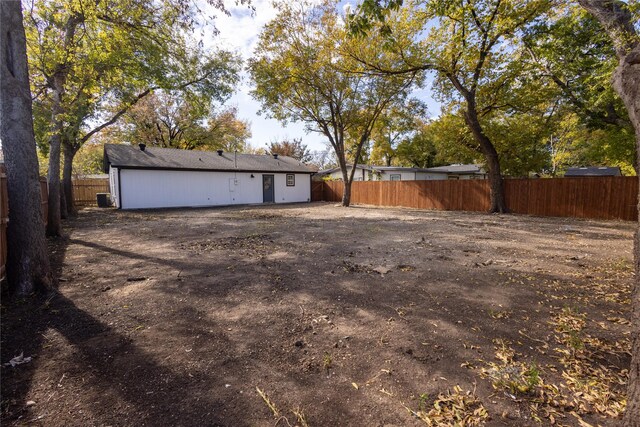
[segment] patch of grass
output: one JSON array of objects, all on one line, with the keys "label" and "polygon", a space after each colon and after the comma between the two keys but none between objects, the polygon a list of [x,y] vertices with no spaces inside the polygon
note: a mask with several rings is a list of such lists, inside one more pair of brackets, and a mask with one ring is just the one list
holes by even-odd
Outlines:
[{"label": "patch of grass", "polygon": [[[276,405],[269,397],[265,392],[258,387],[256,387],[256,391],[265,403],[271,412],[273,417],[277,419],[276,424],[277,426],[282,420],[286,425],[290,426],[292,425],[289,420],[287,417],[282,415]],[[293,425],[303,427],[309,427],[309,425],[305,415],[301,408],[291,409],[291,412],[296,418],[296,422]]]},{"label": "patch of grass", "polygon": [[481,375],[490,378],[492,382],[492,386],[497,390],[505,390],[514,396],[521,395],[533,395],[543,383],[541,377],[541,372],[535,362],[525,363],[514,360],[515,354],[515,350],[511,348],[508,342],[499,339],[494,341],[496,353],[495,357],[501,363],[488,362],[488,368],[483,369]]},{"label": "patch of grass", "polygon": [[512,312],[507,310],[501,311],[495,311],[491,309],[488,312],[490,317],[494,319],[507,319],[511,317],[512,313]]},{"label": "patch of grass", "polygon": [[560,379],[555,383],[544,383],[542,370],[534,363],[525,363],[515,360],[516,351],[504,340],[494,340],[497,363],[491,362],[481,373],[482,378],[490,378],[495,389],[505,391],[528,401],[531,417],[541,423],[548,422],[555,423],[568,413],[578,418],[586,414],[598,414],[610,420],[620,418],[626,406],[625,393],[628,371],[602,362],[615,356],[619,359],[630,356],[631,343],[629,339],[612,342],[607,342],[589,335],[585,329],[588,319],[586,314],[573,307],[564,307],[561,311],[553,316],[549,323],[555,332],[548,344],[560,355],[557,359],[560,366],[549,368],[554,372],[560,372]]},{"label": "patch of grass", "polygon": [[330,354],[328,353],[324,353],[322,361],[323,367],[326,371],[327,370],[331,369],[332,365],[332,358]]},{"label": "patch of grass", "polygon": [[534,394],[538,386],[542,384],[539,367],[534,363],[527,364],[514,362],[508,365],[489,364],[490,368],[484,372],[491,378],[493,387],[497,390],[505,390],[514,396],[523,395],[530,395]]},{"label": "patch of grass", "polygon": [[274,402],[272,402],[268,395],[258,387],[256,385],[256,390],[257,392],[263,400],[270,410],[275,418],[279,418],[280,417],[280,413]]},{"label": "patch of grass", "polygon": [[599,361],[604,356],[629,354],[631,346],[630,340],[625,340],[611,344],[590,336],[584,330],[587,317],[585,313],[581,313],[574,309],[564,308],[562,312],[554,317],[552,323],[560,334],[555,336],[555,341],[561,346],[554,349],[562,355],[559,360],[563,367],[562,376],[564,381],[563,388],[568,391],[566,404],[576,409],[576,413],[583,414],[595,412],[615,419],[621,416],[626,405],[625,393],[628,371],[624,370],[617,371],[610,366],[606,366]]},{"label": "patch of grass", "polygon": [[306,419],[306,417],[302,410],[299,408],[292,410],[292,412],[296,417],[297,421],[297,425],[301,427],[309,427],[309,425]]},{"label": "patch of grass", "polygon": [[457,426],[479,426],[484,424],[489,418],[488,413],[473,391],[463,391],[461,387],[457,385],[451,391],[447,391],[438,395],[434,401],[431,408],[427,408],[428,395],[424,394],[420,396],[419,409],[414,411],[405,406],[410,413],[422,421],[428,426],[432,427]]}]

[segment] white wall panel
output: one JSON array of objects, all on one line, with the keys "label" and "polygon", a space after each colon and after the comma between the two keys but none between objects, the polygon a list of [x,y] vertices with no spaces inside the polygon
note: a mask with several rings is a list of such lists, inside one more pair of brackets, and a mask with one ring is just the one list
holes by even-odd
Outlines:
[{"label": "white wall panel", "polygon": [[381,175],[381,180],[384,181],[390,181],[391,179],[391,175],[401,175],[401,181],[412,181],[416,179],[416,173],[412,171],[403,171],[385,170]]},{"label": "white wall panel", "polygon": [[119,189],[118,182],[118,170],[109,166],[109,175],[110,191],[112,204],[118,208],[121,206],[119,206],[118,189]]},{"label": "white wall panel", "polygon": [[[197,171],[142,170],[132,169],[121,169],[120,174],[120,185],[122,208],[127,209],[173,207],[187,207],[244,204],[257,204],[263,202],[262,181],[262,173],[248,173]],[[286,187],[286,173],[273,173],[275,180],[275,203],[305,202],[310,200],[310,179],[308,174],[295,174],[295,187]]]},{"label": "white wall panel", "polygon": [[448,179],[447,174],[439,173],[433,173],[417,172],[416,175],[416,180],[446,180]]}]

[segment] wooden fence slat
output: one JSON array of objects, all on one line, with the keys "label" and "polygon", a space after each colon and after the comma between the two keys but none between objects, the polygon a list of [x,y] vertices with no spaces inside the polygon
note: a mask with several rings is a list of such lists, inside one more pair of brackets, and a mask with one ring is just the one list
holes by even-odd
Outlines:
[{"label": "wooden fence slat", "polygon": [[81,179],[73,179],[73,186],[74,204],[79,207],[92,206],[97,206],[97,202],[96,195],[99,193],[109,193],[110,191],[108,178],[83,178]]}]

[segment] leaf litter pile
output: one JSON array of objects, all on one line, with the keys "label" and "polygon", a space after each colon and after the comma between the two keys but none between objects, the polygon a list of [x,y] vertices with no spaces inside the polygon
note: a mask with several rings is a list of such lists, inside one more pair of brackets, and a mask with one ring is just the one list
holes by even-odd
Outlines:
[{"label": "leaf litter pile", "polygon": [[2,425],[64,426],[69,425],[198,425],[243,426],[405,425],[450,426],[512,425],[604,426],[614,424],[623,414],[630,352],[630,294],[633,223],[424,211],[354,207],[346,209],[323,203],[288,206],[134,212],[88,209],[68,223],[67,238],[52,242],[51,252],[61,282],[56,296],[2,305]]}]

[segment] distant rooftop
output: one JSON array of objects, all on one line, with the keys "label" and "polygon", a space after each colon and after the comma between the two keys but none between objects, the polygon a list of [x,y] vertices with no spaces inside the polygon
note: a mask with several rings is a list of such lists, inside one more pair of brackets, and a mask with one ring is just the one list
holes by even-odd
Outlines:
[{"label": "distant rooftop", "polygon": [[425,169],[426,171],[433,172],[457,173],[462,174],[472,174],[476,173],[483,174],[485,173],[480,165],[472,164],[453,164],[453,165],[434,167]]},{"label": "distant rooftop", "polygon": [[[392,171],[417,172],[452,174],[483,174],[485,173],[481,166],[472,164],[457,164],[446,166],[427,168],[404,167],[398,166],[382,166],[357,164],[357,168],[368,170],[375,172]],[[320,174],[329,174],[339,170],[339,167],[324,170],[317,172]],[[352,165],[346,165],[350,171]]]},{"label": "distant rooftop", "polygon": [[568,168],[565,174],[566,177],[589,176],[623,176],[619,167],[597,167],[593,166],[591,167],[572,167]]}]

